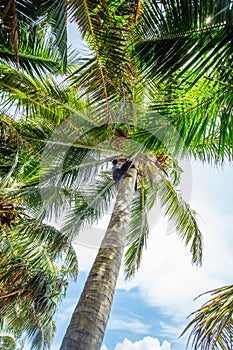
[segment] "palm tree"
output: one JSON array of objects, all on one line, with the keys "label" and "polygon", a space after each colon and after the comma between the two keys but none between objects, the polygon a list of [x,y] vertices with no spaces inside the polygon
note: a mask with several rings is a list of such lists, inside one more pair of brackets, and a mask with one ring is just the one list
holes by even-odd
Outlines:
[{"label": "palm tree", "polygon": [[[98,118],[80,112],[73,120],[69,118],[66,122],[67,130],[62,123],[60,129],[63,134],[63,140],[73,132],[75,139],[72,144],[62,143],[56,136],[56,128],[53,134],[54,141],[48,143],[42,154],[45,161],[41,169],[41,177],[39,186],[26,188],[23,191],[26,196],[26,202],[40,217],[48,217],[52,207],[53,216],[60,203],[70,202],[71,212],[71,217],[64,228],[64,233],[71,239],[82,226],[93,222],[104,214],[105,209],[109,207],[114,196],[115,188],[110,171],[103,171],[103,164],[119,157],[127,157],[129,153],[134,159],[135,166],[139,171],[139,179],[138,190],[133,200],[133,208],[131,220],[131,227],[127,239],[129,246],[126,258],[127,269],[126,273],[130,278],[139,266],[143,249],[149,230],[146,215],[159,195],[170,219],[174,219],[181,235],[186,244],[190,244],[194,262],[201,263],[201,236],[194,216],[188,205],[184,202],[174,187],[177,182],[180,170],[169,155],[164,154],[166,147],[161,140],[162,134],[154,135],[143,128],[135,128],[134,123],[136,110],[130,107],[126,113],[122,113],[120,118],[116,111],[112,110],[112,119],[115,111],[116,123],[108,125],[103,124],[105,117],[103,112],[98,114]],[[109,315],[111,303],[122,256],[126,234],[126,228],[130,212],[130,205],[134,191],[134,185],[137,169],[131,168],[132,177],[127,177],[122,180],[108,232],[98,255],[96,262],[90,275],[94,286],[100,284],[96,266],[101,270],[99,260],[104,266],[105,274],[101,275],[101,284],[105,281],[108,292],[108,313],[106,306],[106,297],[96,298],[103,305],[99,307],[105,310],[103,315],[105,325]],[[36,127],[28,126],[21,121],[19,126],[14,122],[14,129],[26,143],[35,144],[39,151],[38,145],[44,144],[44,139],[51,134],[48,123],[46,126],[49,133],[39,133]],[[38,180],[38,160],[33,154],[28,157],[29,162],[21,176],[27,185],[31,185]],[[87,201],[83,201],[81,188],[84,182],[88,177],[94,179],[97,171],[99,175],[96,184],[97,196],[91,185],[85,189],[85,197]],[[154,125],[154,116],[149,112],[145,115],[139,116],[138,125]],[[93,127],[80,135],[77,131],[85,118],[92,121]],[[42,213],[38,214],[38,201],[34,207],[33,203],[38,197],[38,193],[42,193],[44,201]],[[104,327],[98,340],[99,347],[104,332]],[[142,225],[138,226],[138,214],[142,219]],[[156,121],[159,127],[164,118]],[[66,171],[59,171],[61,163]],[[89,314],[91,307],[87,305]],[[69,104],[69,109],[75,110]],[[43,130],[41,123],[39,131]],[[166,134],[168,131],[168,125],[166,125]],[[92,327],[94,335],[97,332]],[[113,241],[112,232],[115,232]],[[125,114],[128,118],[125,122]],[[102,121],[99,115],[103,115]],[[67,107],[63,105],[64,111]],[[68,146],[69,151],[65,152]],[[64,150],[66,155],[64,160]],[[31,173],[32,166],[34,171]],[[132,142],[131,146],[128,141]]]},{"label": "palm tree", "polygon": [[[131,277],[139,267],[143,248],[146,244],[149,231],[147,213],[159,197],[170,220],[174,220],[180,236],[191,249],[194,263],[201,263],[202,242],[201,235],[196,222],[194,213],[182,199],[176,188],[180,170],[171,156],[172,142],[168,156],[165,152],[165,146],[158,137],[141,128],[135,129],[133,123],[135,112],[131,121],[127,111],[127,123],[117,115],[117,124],[103,126],[98,113],[98,120],[92,116],[93,123],[99,122],[101,126],[93,128],[81,136],[75,131],[80,122],[70,118],[67,124],[61,126],[63,140],[59,138],[59,131],[53,135],[52,139],[44,150],[43,157],[45,161],[40,188],[41,192],[44,196],[44,204],[47,209],[50,204],[54,209],[61,200],[61,188],[68,190],[70,203],[70,211],[67,222],[63,229],[66,233],[74,237],[82,227],[93,223],[101,217],[111,204],[115,185],[110,171],[104,169],[104,163],[110,165],[111,160],[125,158],[132,160],[134,167],[129,170],[128,175],[121,181],[110,223],[93,266],[91,270],[78,305],[75,311],[62,346],[64,349],[79,347],[80,349],[100,347],[108,317],[123,253],[125,242],[129,245],[126,255],[126,276]],[[146,122],[153,125],[154,115],[147,114],[142,116],[140,121],[143,126]],[[73,132],[75,138],[72,143],[64,142]],[[127,134],[127,137],[115,137],[119,132]],[[134,195],[135,182],[137,176],[138,188]],[[128,221],[130,223],[128,235],[127,230]],[[166,132],[172,132],[166,126]],[[161,126],[162,117],[158,122]],[[127,127],[127,133],[123,130]],[[87,177],[90,181],[88,186]],[[49,163],[51,167],[45,165]]]},{"label": "palm tree", "polygon": [[[229,87],[224,84],[227,67],[223,69],[221,59],[231,52],[231,39],[232,23],[227,20],[231,15],[231,2],[227,1],[222,5],[194,3],[190,1],[184,4],[178,1],[147,1],[144,10],[141,14],[141,2],[135,1],[129,10],[127,2],[121,3],[122,7],[112,4],[108,6],[98,7],[85,1],[73,13],[84,34],[88,33],[88,37],[95,50],[95,57],[86,62],[74,75],[74,82],[91,95],[93,101],[104,101],[108,112],[110,100],[135,102],[138,96],[137,89],[143,85],[144,78],[150,79],[151,85],[158,84],[163,91],[161,95],[154,89],[150,92],[158,96],[153,96],[154,104],[153,109],[167,116],[165,129],[170,123],[182,133],[182,143],[198,157],[218,163],[233,155],[229,135],[232,139],[231,118],[225,114],[232,106]],[[60,349],[98,349],[101,344],[110,308],[109,296],[113,294],[107,286],[100,296],[96,291],[102,280],[112,279],[117,266],[112,267],[112,274],[108,269],[108,277],[101,272],[105,270],[105,259],[101,258],[103,248],[102,245],[87,280],[85,287]],[[138,263],[141,251],[147,232],[143,227],[139,238],[131,228],[131,247],[126,254],[128,265]],[[135,37],[130,37],[129,32],[137,24],[146,39],[133,45],[133,52],[128,49]],[[192,217],[191,222],[196,228],[190,231],[188,237],[194,237],[193,251],[200,257],[200,240],[195,221]],[[116,208],[121,197],[127,193],[124,187],[128,185],[129,178],[121,180],[123,181],[116,200]],[[210,95],[205,99],[203,94],[197,96],[196,91],[202,82]],[[158,140],[152,140],[154,156],[158,156],[161,149],[157,148]],[[205,20],[211,12],[214,24],[205,28]],[[162,197],[167,205],[171,194],[167,187]],[[176,208],[181,208],[173,203],[167,211],[172,217]],[[215,93],[221,89],[225,91],[217,98]],[[132,59],[132,52],[137,54],[138,62]],[[191,106],[189,107],[183,97],[187,96]],[[120,13],[122,22],[115,24]],[[186,214],[185,210],[180,217],[181,223]],[[220,105],[220,109],[215,117],[213,113]],[[127,13],[128,18],[125,23],[123,13]],[[120,46],[116,45],[115,37],[119,40]],[[113,212],[113,221],[115,215],[119,217],[119,213]],[[183,223],[188,232],[187,222]],[[183,86],[186,91],[179,92]],[[106,236],[111,228],[111,221]],[[167,156],[162,149],[163,157]],[[112,22],[111,14],[115,14]],[[143,186],[140,191],[145,193]],[[209,39],[205,33],[210,33]],[[113,79],[115,73],[118,79]],[[130,153],[125,156],[130,159]],[[167,97],[163,90],[167,90]],[[105,245],[105,238],[101,244]],[[132,180],[131,191],[134,185]],[[132,124],[137,125],[137,120]],[[177,225],[179,230],[182,225]],[[122,84],[122,76],[125,80]],[[194,259],[198,260],[194,253]],[[135,267],[129,267],[134,271]]]},{"label": "palm tree", "polygon": [[[38,349],[44,349],[49,348],[55,328],[52,319],[57,308],[57,304],[65,294],[66,287],[68,283],[67,278],[71,277],[76,278],[77,271],[76,256],[72,248],[67,241],[66,246],[64,237],[53,228],[39,223],[31,219],[19,221],[16,229],[7,230],[1,231],[1,255],[3,256],[0,267],[1,274],[0,289],[1,320],[3,320],[9,325],[8,328],[18,332],[20,335],[26,332],[27,338],[31,340],[31,346]],[[63,264],[60,268],[54,263],[60,261],[62,256],[64,256]]]},{"label": "palm tree", "polygon": [[[65,293],[69,278],[76,279],[77,275],[77,261],[75,252],[68,238],[53,227],[42,223],[30,215],[29,211],[24,209],[16,196],[10,197],[6,194],[10,187],[18,185],[19,176],[14,176],[14,172],[20,172],[20,162],[25,163],[21,159],[25,150],[21,149],[22,154],[17,154],[18,147],[26,146],[18,143],[19,139],[13,130],[14,139],[10,138],[9,144],[6,139],[11,135],[8,129],[8,133],[1,133],[0,137],[4,139],[5,143],[1,145],[1,149],[12,152],[8,152],[9,165],[5,166],[1,168],[0,211],[1,260],[0,265],[0,305],[1,309],[0,316],[1,333],[0,338],[4,339],[2,346],[7,343],[9,348],[17,342],[14,337],[15,333],[19,339],[26,331],[27,338],[31,340],[33,348],[42,350],[50,347],[54,329],[54,323],[52,319],[57,307],[57,303],[61,300]],[[30,149],[27,143],[27,152]],[[6,171],[10,166],[10,171]]]},{"label": "palm tree", "polygon": [[[75,126],[80,136],[67,146],[71,149],[64,162],[65,173],[60,174],[60,170],[56,163],[52,163],[49,175],[56,173],[49,184],[48,170],[44,169],[42,188],[44,193],[51,183],[65,190],[52,200],[53,208],[68,195],[72,211],[76,216],[76,225],[71,217],[64,229],[70,232],[71,238],[85,222],[91,223],[103,213],[105,204],[112,198],[111,181],[109,174],[105,174],[97,180],[97,195],[94,208],[88,201],[83,201],[79,188],[84,179],[107,160],[111,160],[122,156],[133,161],[139,172],[140,178],[139,190],[134,194],[128,242],[131,246],[126,254],[127,272],[129,276],[137,269],[148,232],[148,225],[144,215],[159,194],[171,220],[175,217],[177,226],[186,244],[191,243],[194,262],[201,262],[201,238],[193,213],[176,192],[174,188],[179,171],[175,166],[175,158],[188,152],[196,158],[203,158],[218,163],[232,158],[231,140],[232,136],[231,119],[225,113],[231,109],[231,84],[227,81],[229,65],[222,67],[222,58],[231,54],[231,23],[227,20],[231,14],[230,1],[225,1],[223,6],[199,3],[172,1],[155,2],[125,1],[120,4],[114,2],[104,3],[84,1],[82,2],[70,1],[70,14],[77,22],[94,53],[72,76],[72,80],[89,103],[98,104],[94,107],[98,117],[91,118],[79,113]],[[100,347],[111,304],[111,299],[105,317],[101,311],[106,300],[99,307],[102,327],[97,338],[93,320],[97,319],[95,313],[90,320],[91,301],[86,298],[93,287],[99,286],[102,275],[99,260],[106,266],[101,256],[103,249],[101,248],[94,267],[90,274],[78,307],[79,315],[76,322],[77,309],[61,348],[91,349]],[[123,104],[140,102],[145,103],[142,92],[146,93],[151,105],[151,111],[142,119],[134,109],[133,117],[120,119],[117,114],[111,115],[111,102],[115,101]],[[123,179],[118,194],[113,218],[122,216],[117,210],[129,212],[130,196],[125,209],[118,204],[127,193],[130,186],[133,194],[135,169],[129,170],[130,176]],[[112,297],[118,269],[115,265],[102,279],[106,281],[113,277],[111,286],[106,284],[107,292],[103,293]],[[74,113],[78,109],[61,103],[56,100],[55,106],[62,106],[62,110]],[[113,145],[118,131],[127,135],[121,140],[123,145]],[[206,28],[204,22],[209,12],[216,23]],[[92,130],[84,135],[82,131],[83,123],[89,122]],[[65,145],[61,143],[54,154],[64,155]],[[80,336],[75,330],[79,321],[85,326]],[[137,226],[136,215],[142,213],[142,228]],[[203,82],[206,89],[199,97],[196,92]],[[45,153],[47,157],[54,149],[51,140]],[[111,147],[100,147],[98,143],[111,141]],[[94,155],[89,162],[85,158],[91,148]],[[136,142],[138,146],[127,145],[128,138]],[[86,312],[88,308],[90,324],[86,324]],[[156,135],[144,129],[148,124]],[[86,189],[86,199],[91,193],[92,187]],[[174,130],[181,134],[181,138],[174,137]],[[72,132],[72,123],[67,123],[66,127]],[[122,249],[116,252],[119,260]],[[155,119],[154,111],[161,113]],[[5,92],[9,94],[9,89],[4,85]],[[156,48],[154,55],[150,45]],[[221,90],[220,98],[215,93]],[[167,140],[171,142],[167,151]],[[92,312],[99,311],[93,306]],[[126,224],[129,217],[123,220]],[[12,81],[13,86],[18,79]],[[84,310],[84,318],[80,310]],[[206,90],[209,96],[205,98]],[[72,193],[72,186],[76,188]]]},{"label": "palm tree", "polygon": [[[47,137],[49,129],[49,125],[43,131],[32,124],[25,126],[21,120],[17,122],[2,113],[0,124],[1,153],[0,164],[0,177],[1,181],[0,194],[0,230],[1,242],[0,249],[1,253],[0,272],[0,306],[1,344],[9,348],[18,345],[22,335],[31,341],[31,347],[40,350],[50,348],[55,328],[53,319],[58,303],[65,295],[68,279],[77,279],[77,261],[76,254],[71,244],[70,239],[52,226],[42,222],[33,215],[29,208],[25,208],[26,202],[22,203],[16,195],[9,195],[10,189],[18,189],[29,176],[34,176],[32,169],[37,167],[39,162],[40,146],[31,139],[34,133],[42,141],[42,136]],[[26,140],[25,136],[19,131],[24,130],[24,134],[30,134],[30,138]]]},{"label": "palm tree", "polygon": [[[34,132],[40,140],[49,134],[49,125],[42,130],[34,125],[22,125],[21,121],[16,122],[10,115],[15,114],[18,119],[25,109],[20,107],[23,100],[25,107],[27,98],[32,101],[40,90],[40,103],[34,103],[31,109],[26,107],[27,113],[42,113],[46,110],[46,117],[53,115],[53,108],[45,107],[46,103],[42,103],[42,92],[45,82],[38,83],[38,76],[44,72],[60,72],[67,68],[66,28],[63,23],[67,13],[60,11],[64,4],[54,7],[54,2],[42,4],[31,1],[24,2],[18,1],[5,1],[0,5],[1,15],[1,39],[0,43],[1,85],[2,109],[0,123],[1,155],[0,174],[1,183],[0,196],[0,217],[1,253],[4,257],[1,261],[0,267],[1,275],[0,285],[1,323],[1,345],[9,347],[19,345],[19,339],[24,333],[31,342],[31,347],[39,350],[50,348],[52,339],[55,329],[53,318],[58,302],[64,297],[69,278],[77,279],[77,261],[75,252],[68,237],[63,234],[53,227],[37,219],[15,195],[9,197],[9,188],[17,189],[22,186],[29,174],[33,176],[32,169],[38,166],[41,145],[31,139]],[[59,16],[59,22],[64,28],[61,36],[55,23],[57,16]],[[20,133],[23,129],[31,138],[27,139]],[[26,164],[28,175],[24,170]],[[52,26],[47,25],[49,19]],[[45,33],[45,23],[47,28]]]}]

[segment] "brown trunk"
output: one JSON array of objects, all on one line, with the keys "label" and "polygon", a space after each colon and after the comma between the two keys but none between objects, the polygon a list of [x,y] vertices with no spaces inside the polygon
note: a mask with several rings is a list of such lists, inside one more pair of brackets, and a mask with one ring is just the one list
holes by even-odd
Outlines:
[{"label": "brown trunk", "polygon": [[133,195],[136,178],[136,169],[132,168],[127,172],[131,175],[122,179],[111,218],[106,234],[103,240],[97,256],[88,277],[83,291],[77,306],[73,313],[72,318],[62,343],[60,350],[99,350],[102,344],[106,326],[108,321],[117,280],[120,268],[125,243],[126,233],[128,226],[130,215],[131,204]]}]

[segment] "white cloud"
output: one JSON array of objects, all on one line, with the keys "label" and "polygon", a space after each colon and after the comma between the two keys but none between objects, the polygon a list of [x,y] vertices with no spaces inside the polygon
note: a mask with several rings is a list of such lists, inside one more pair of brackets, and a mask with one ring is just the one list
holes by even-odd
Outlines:
[{"label": "white cloud", "polygon": [[185,349],[186,347],[187,342],[189,334],[184,334],[180,339],[180,336],[184,329],[186,325],[186,324],[181,325],[181,323],[178,327],[172,326],[169,324],[162,322],[160,322],[161,330],[160,335],[167,339],[171,342],[172,346],[172,349]]},{"label": "white cloud", "polygon": [[183,316],[190,312],[194,306],[193,299],[198,295],[207,290],[214,288],[231,280],[230,272],[233,268],[232,264],[231,255],[223,254],[226,250],[219,234],[209,225],[209,230],[205,229],[205,254],[204,265],[202,269],[191,266],[191,258],[188,249],[183,247],[183,245],[177,237],[175,233],[167,237],[162,230],[165,223],[163,220],[158,227],[158,232],[152,233],[148,244],[148,250],[145,255],[137,279],[138,286],[143,296],[152,305],[161,306],[170,314],[174,314],[175,317]]},{"label": "white cloud", "polygon": [[172,326],[169,325],[163,322],[160,322],[160,325],[162,330],[161,334],[165,337],[168,337],[169,335],[170,339],[172,337],[175,339],[177,339],[181,333],[184,328],[182,326],[179,328]]},{"label": "white cloud", "polygon": [[74,241],[74,247],[78,257],[79,266],[79,270],[82,271],[88,272],[90,269],[98,252],[99,247],[106,231],[108,224],[110,216],[106,215],[98,224],[98,226],[94,225],[90,228],[85,230],[80,231]]},{"label": "white cloud", "polygon": [[[172,350],[172,349],[169,342],[165,341],[161,344],[157,338],[153,338],[153,337],[148,336],[146,337],[145,337],[141,340],[134,342],[132,342],[126,338],[124,339],[123,343],[118,343],[115,348],[114,350]],[[104,344],[101,348],[101,350],[108,350],[108,349]]]},{"label": "white cloud", "polygon": [[149,336],[147,336],[141,340],[134,342],[134,343],[127,339],[128,338],[124,339],[123,343],[118,343],[115,348],[115,350],[171,350],[170,343],[166,342],[168,341],[163,341],[162,345],[157,338],[153,338]]},{"label": "white cloud", "polygon": [[78,238],[74,240],[74,248],[76,252],[78,259],[79,267],[79,271],[81,271],[88,272],[90,269],[98,252],[97,249],[91,248],[90,248],[82,243],[81,244]]},{"label": "white cloud", "polygon": [[[63,300],[63,304],[64,308],[62,311],[62,312],[58,312],[55,317],[55,322],[61,324],[61,323],[65,323],[69,321],[74,310],[77,302],[77,298],[67,298]],[[59,309],[57,310],[59,311]]]},{"label": "white cloud", "polygon": [[104,345],[102,345],[101,348],[101,350],[108,350],[106,346]]},{"label": "white cloud", "polygon": [[110,320],[108,324],[108,329],[115,330],[123,330],[135,333],[136,334],[143,334],[148,333],[149,329],[149,326],[144,324],[138,320],[136,319],[131,319],[125,320],[114,318],[110,318]]}]

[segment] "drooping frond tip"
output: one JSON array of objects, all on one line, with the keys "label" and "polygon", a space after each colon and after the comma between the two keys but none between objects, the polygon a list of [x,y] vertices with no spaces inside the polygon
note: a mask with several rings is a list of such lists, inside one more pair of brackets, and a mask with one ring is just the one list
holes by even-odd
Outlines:
[{"label": "drooping frond tip", "polygon": [[145,249],[147,244],[147,240],[149,233],[149,225],[147,216],[148,208],[148,203],[149,199],[148,194],[148,188],[144,185],[144,181],[140,182],[140,187],[135,193],[132,205],[131,215],[128,235],[127,236],[127,244],[128,248],[125,254],[125,278],[128,279],[133,278],[140,266],[142,257],[143,249]]},{"label": "drooping frond tip", "polygon": [[168,216],[169,221],[174,224],[177,232],[180,237],[184,242],[186,246],[191,245],[190,250],[192,257],[192,263],[201,266],[202,262],[202,258],[203,242],[201,231],[199,230],[195,216],[196,214],[190,207],[182,198],[180,194],[179,194],[168,180],[161,180],[159,186],[159,196],[161,201],[162,207],[165,207],[165,212]]}]

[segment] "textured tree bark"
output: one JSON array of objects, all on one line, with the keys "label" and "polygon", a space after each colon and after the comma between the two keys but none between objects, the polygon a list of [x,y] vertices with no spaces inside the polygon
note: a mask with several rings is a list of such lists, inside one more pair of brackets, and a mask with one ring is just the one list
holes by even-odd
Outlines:
[{"label": "textured tree bark", "polygon": [[129,176],[122,179],[111,218],[107,231],[88,277],[86,283],[67,330],[61,346],[60,350],[99,350],[102,344],[106,326],[108,321],[117,280],[121,264],[124,249],[126,234],[129,222],[131,205],[137,173],[135,168],[131,168],[128,172]]}]

